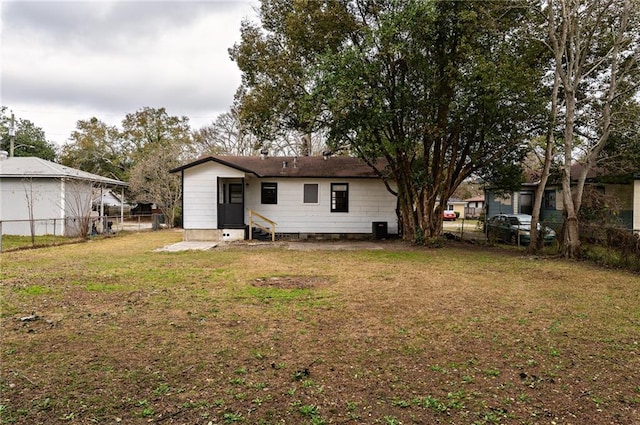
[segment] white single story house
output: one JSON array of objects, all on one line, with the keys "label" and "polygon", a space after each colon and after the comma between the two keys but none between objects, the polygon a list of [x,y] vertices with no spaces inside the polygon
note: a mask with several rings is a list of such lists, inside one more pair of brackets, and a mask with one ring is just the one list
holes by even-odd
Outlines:
[{"label": "white single story house", "polygon": [[185,240],[242,240],[247,237],[248,229],[257,221],[279,236],[341,238],[369,236],[384,237],[388,234],[397,234],[396,196],[389,192],[380,176],[369,166],[358,158],[337,156],[307,157],[262,157],[231,156],[208,156],[174,169],[170,172],[181,174],[183,189],[183,227]]},{"label": "white single story house", "polygon": [[52,234],[68,236],[76,236],[80,228],[79,222],[90,216],[93,196],[106,188],[126,187],[127,183],[71,168],[36,157],[15,157],[7,158],[6,153],[0,156],[0,215],[1,231],[3,235],[39,235]]},{"label": "white single story house", "polygon": [[132,206],[125,201],[121,193],[119,194],[113,189],[108,189],[94,197],[93,201],[93,207],[96,211],[100,211],[100,209],[104,209],[104,215],[109,215],[120,214],[121,209],[125,213],[130,213]]}]

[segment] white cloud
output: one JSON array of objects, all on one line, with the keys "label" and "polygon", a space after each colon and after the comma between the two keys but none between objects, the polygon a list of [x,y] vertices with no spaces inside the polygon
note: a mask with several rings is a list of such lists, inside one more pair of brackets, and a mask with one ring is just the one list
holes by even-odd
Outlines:
[{"label": "white cloud", "polygon": [[2,104],[14,110],[17,116],[28,119],[45,130],[47,138],[60,144],[66,140],[75,126],[76,121],[94,116],[110,124],[119,124],[126,114],[146,106],[165,107],[171,115],[187,115],[195,128],[214,120],[216,114],[227,110],[240,83],[240,72],[228,56],[227,49],[239,40],[240,21],[254,12],[249,2],[182,2],[178,1],[152,2],[130,2],[12,2],[2,4]]}]

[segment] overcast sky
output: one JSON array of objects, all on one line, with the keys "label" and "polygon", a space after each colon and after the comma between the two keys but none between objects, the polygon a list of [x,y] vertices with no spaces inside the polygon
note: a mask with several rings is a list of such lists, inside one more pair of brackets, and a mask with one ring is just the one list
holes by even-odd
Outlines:
[{"label": "overcast sky", "polygon": [[217,115],[230,109],[235,91],[240,83],[240,73],[235,63],[229,59],[227,49],[240,40],[240,23],[244,17],[255,20],[254,8],[258,1],[226,1],[218,0],[196,1],[167,0],[163,1],[12,1],[3,0],[0,4],[0,59],[1,63],[0,100],[20,118],[28,119],[45,131],[47,139],[61,145],[68,139],[77,122],[94,116],[110,124],[119,126],[125,115],[146,106],[157,108],[165,107],[170,115],[188,116],[194,130],[213,121]]}]

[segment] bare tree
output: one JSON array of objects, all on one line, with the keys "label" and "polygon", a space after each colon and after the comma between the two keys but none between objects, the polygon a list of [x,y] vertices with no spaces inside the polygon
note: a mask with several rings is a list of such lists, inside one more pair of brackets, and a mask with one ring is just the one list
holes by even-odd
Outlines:
[{"label": "bare tree", "polygon": [[35,230],[34,212],[34,208],[36,201],[33,189],[33,178],[24,178],[23,181],[27,206],[29,221],[29,226],[31,238],[32,245],[35,245]]},{"label": "bare tree", "polygon": [[210,125],[206,126],[195,132],[195,139],[202,153],[211,154],[221,154],[247,156],[259,154],[260,148],[257,138],[251,133],[243,128],[239,120],[237,113],[233,110],[220,114]]},{"label": "bare tree", "polygon": [[168,226],[172,226],[179,208],[182,193],[180,177],[167,171],[178,166],[183,162],[193,159],[196,155],[194,136],[187,117],[170,116],[164,108],[157,109],[145,107],[133,114],[128,114],[123,123],[123,135],[136,162],[130,170],[130,189],[134,197],[139,201],[154,202],[164,215]]},{"label": "bare tree", "polygon": [[[557,151],[557,142],[555,137],[557,125],[559,108],[559,97],[560,79],[558,74],[554,72],[553,85],[551,95],[551,103],[546,133],[544,140],[542,144],[544,154],[541,159],[542,168],[540,172],[540,179],[535,192],[531,224],[531,229],[537,229],[540,217],[540,213],[545,189],[550,175],[552,163]],[[530,243],[527,251],[531,254],[538,253],[541,247],[537,231],[530,231]]]},{"label": "bare tree", "polygon": [[271,140],[260,140],[242,124],[236,111],[232,110],[219,115],[210,125],[206,126],[195,132],[194,138],[200,152],[204,154],[216,154],[246,156],[258,155],[262,150],[268,150],[272,156],[308,156],[321,154],[325,148],[326,136],[320,132],[312,133],[301,133],[295,130],[282,130]]},{"label": "bare tree", "polygon": [[177,144],[162,144],[157,145],[138,161],[131,170],[129,183],[132,191],[137,198],[155,203],[165,216],[165,223],[170,227],[172,227],[181,204],[182,190],[180,175],[170,174],[169,170],[182,164],[181,145]]},{"label": "bare tree", "polygon": [[[611,134],[613,119],[618,110],[638,93],[640,48],[640,4],[633,0],[550,0],[545,3],[548,29],[548,46],[554,57],[554,73],[559,85],[559,90],[554,92],[556,106],[559,98],[564,101],[561,122],[563,129],[562,195],[565,218],[563,241],[563,254],[568,257],[579,256],[580,245],[578,216],[587,175],[595,166]],[[572,165],[578,160],[584,165],[577,177],[571,174]],[[573,179],[577,183],[572,186]]]},{"label": "bare tree", "polygon": [[313,133],[301,133],[296,130],[287,130],[280,132],[279,136],[272,141],[263,143],[262,146],[270,151],[273,155],[288,156],[314,156],[319,155],[326,149],[326,135],[321,131]]},{"label": "bare tree", "polygon": [[64,183],[65,185],[65,192],[64,205],[60,206],[65,210],[67,219],[65,226],[65,232],[66,236],[77,237],[84,239],[88,238],[91,221],[91,210],[93,195],[95,188],[95,184],[88,181],[66,179]]}]

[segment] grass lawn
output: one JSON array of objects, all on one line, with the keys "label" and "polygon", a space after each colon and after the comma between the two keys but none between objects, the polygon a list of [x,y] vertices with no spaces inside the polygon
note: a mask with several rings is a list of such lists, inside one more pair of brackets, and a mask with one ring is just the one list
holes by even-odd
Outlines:
[{"label": "grass lawn", "polygon": [[527,258],[516,251],[453,243],[442,249],[417,248],[397,242],[384,242],[384,250],[288,250],[287,244],[233,245],[204,252],[156,253],[151,250],[180,240],[181,233],[167,231],[119,236],[80,244],[2,253],[0,279],[1,333],[0,422],[26,424],[158,423],[178,424],[640,424],[640,279],[638,275],[560,260]]},{"label": "grass lawn", "polygon": [[72,238],[60,236],[48,235],[35,236],[32,241],[31,236],[2,235],[2,252],[20,249],[58,245],[82,241],[78,238]]}]

